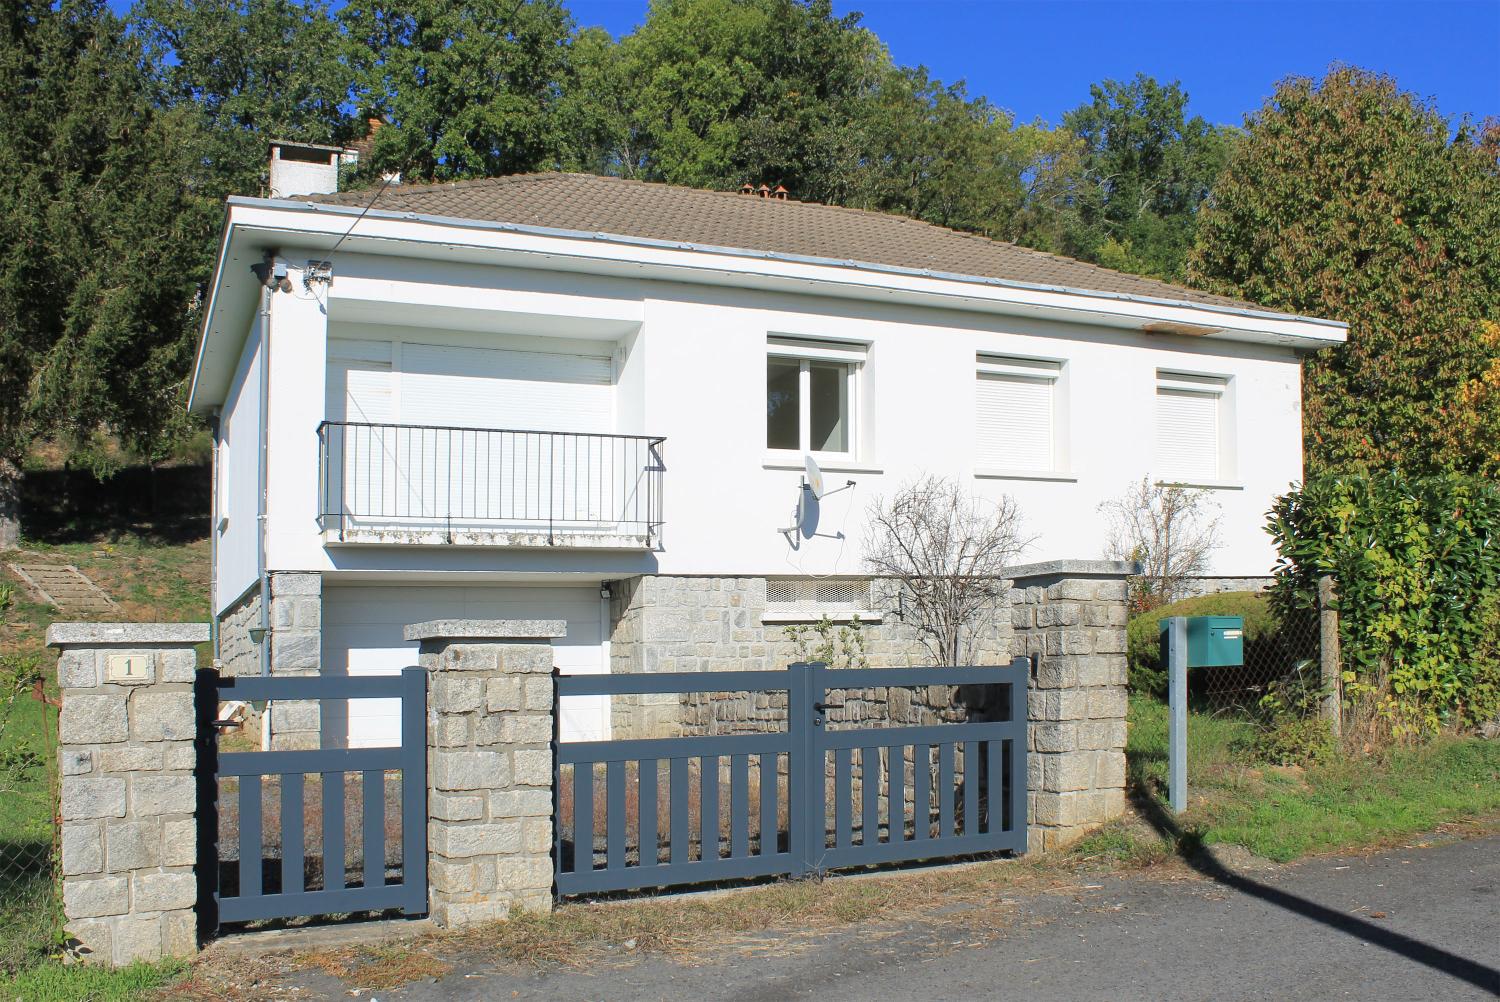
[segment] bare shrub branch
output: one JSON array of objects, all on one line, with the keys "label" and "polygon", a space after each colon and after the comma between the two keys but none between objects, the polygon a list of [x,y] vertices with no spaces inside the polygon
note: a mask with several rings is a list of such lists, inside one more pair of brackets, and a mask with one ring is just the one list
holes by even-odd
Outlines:
[{"label": "bare shrub branch", "polygon": [[877,497],[868,508],[865,553],[866,567],[880,577],[892,580],[900,590],[904,619],[916,628],[920,640],[938,664],[972,664],[983,629],[1001,606],[1005,587],[1004,572],[1033,541],[1021,536],[1022,520],[1018,505],[1007,495],[994,503],[966,494],[955,479],[927,476],[906,485],[889,498]]},{"label": "bare shrub branch", "polygon": [[1137,609],[1145,610],[1183,598],[1183,578],[1207,572],[1212,551],[1219,547],[1219,508],[1205,490],[1154,484],[1145,476],[1116,499],[1103,502],[1097,508],[1109,520],[1105,554],[1109,559],[1136,561],[1143,566],[1141,587],[1133,598]]}]

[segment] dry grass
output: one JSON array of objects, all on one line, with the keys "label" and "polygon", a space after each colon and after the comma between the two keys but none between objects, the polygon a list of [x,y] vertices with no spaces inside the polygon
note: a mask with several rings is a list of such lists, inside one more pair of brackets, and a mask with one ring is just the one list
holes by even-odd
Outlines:
[{"label": "dry grass", "polygon": [[386,945],[367,948],[362,951],[321,951],[305,955],[302,960],[306,966],[316,967],[337,978],[367,991],[394,988],[418,980],[441,977],[452,969],[452,965],[421,949]]},{"label": "dry grass", "polygon": [[550,914],[522,913],[506,921],[471,929],[434,934],[401,946],[314,953],[295,957],[293,964],[325,970],[363,988],[370,983],[370,975],[345,976],[338,972],[378,965],[381,950],[410,959],[411,980],[432,975],[420,972],[423,957],[450,964],[460,958],[466,966],[494,963],[537,968],[558,966],[583,967],[630,955],[660,955],[689,963],[732,949],[758,952],[796,950],[829,933],[863,922],[887,927],[917,919],[934,928],[959,928],[986,938],[1004,926],[1006,893],[1070,883],[1069,860],[1063,856],[1046,863],[1023,860],[994,860],[925,870],[820,880],[782,881],[761,886],[718,892],[662,896],[622,901],[565,904]]}]

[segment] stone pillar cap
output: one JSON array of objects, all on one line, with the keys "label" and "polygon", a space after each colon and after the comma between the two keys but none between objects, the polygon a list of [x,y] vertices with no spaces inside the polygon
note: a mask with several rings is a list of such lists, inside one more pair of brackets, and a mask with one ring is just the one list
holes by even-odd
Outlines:
[{"label": "stone pillar cap", "polygon": [[194,645],[207,642],[210,638],[210,625],[206,623],[129,623],[59,622],[49,625],[46,634],[46,644],[51,647],[106,645]]},{"label": "stone pillar cap", "polygon": [[551,639],[566,636],[566,623],[562,620],[506,620],[444,619],[411,624],[404,627],[404,637],[408,642],[440,639]]},{"label": "stone pillar cap", "polygon": [[1142,568],[1140,562],[1126,561],[1083,559],[1060,559],[1029,564],[1005,569],[1005,576],[1014,579],[1041,577],[1121,577],[1142,574]]}]

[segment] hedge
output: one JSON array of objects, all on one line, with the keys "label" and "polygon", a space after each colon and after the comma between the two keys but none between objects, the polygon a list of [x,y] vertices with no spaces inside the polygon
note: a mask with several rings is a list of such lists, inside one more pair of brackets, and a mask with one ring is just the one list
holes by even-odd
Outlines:
[{"label": "hedge", "polygon": [[1267,528],[1280,551],[1272,600],[1280,615],[1315,607],[1318,577],[1331,573],[1337,585],[1345,698],[1400,737],[1432,732],[1444,727],[1478,724],[1500,713],[1500,657],[1495,640],[1500,621],[1500,490],[1488,480],[1455,474],[1419,478],[1389,472],[1366,476],[1328,476],[1315,479],[1275,501]]},{"label": "hedge", "polygon": [[1257,664],[1265,660],[1257,655],[1257,648],[1274,641],[1279,629],[1279,621],[1266,595],[1250,592],[1226,592],[1183,599],[1136,615],[1129,622],[1127,629],[1129,684],[1132,691],[1167,698],[1167,671],[1160,658],[1159,635],[1161,619],[1177,616],[1227,615],[1244,617],[1246,664]]}]

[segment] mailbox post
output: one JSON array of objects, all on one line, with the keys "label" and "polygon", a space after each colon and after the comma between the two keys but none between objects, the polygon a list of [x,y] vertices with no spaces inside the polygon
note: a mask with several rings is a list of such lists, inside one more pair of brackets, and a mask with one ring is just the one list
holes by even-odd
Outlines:
[{"label": "mailbox post", "polygon": [[1243,664],[1243,618],[1236,616],[1202,616],[1198,617],[1168,617],[1159,621],[1161,657],[1169,667],[1169,800],[1172,811],[1180,813],[1187,807],[1186,745],[1187,713],[1187,672],[1189,668],[1237,666]]}]

